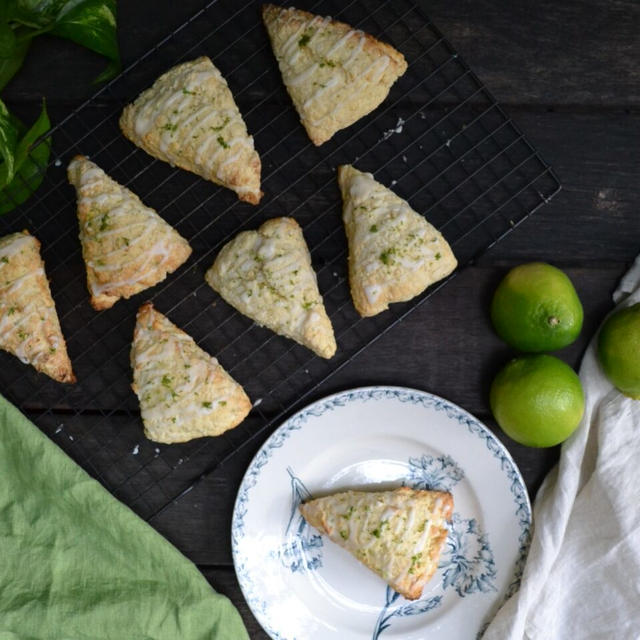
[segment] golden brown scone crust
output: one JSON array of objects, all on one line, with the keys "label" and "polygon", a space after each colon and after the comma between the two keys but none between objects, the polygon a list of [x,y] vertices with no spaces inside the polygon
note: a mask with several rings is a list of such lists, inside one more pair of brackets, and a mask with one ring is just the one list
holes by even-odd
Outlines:
[{"label": "golden brown scone crust", "polygon": [[387,96],[392,85],[406,70],[407,64],[402,54],[390,46],[361,31],[354,30],[349,25],[293,8],[283,8],[268,3],[262,7],[262,14],[284,82],[310,138],[316,146],[328,141],[337,131],[349,126],[376,108]]},{"label": "golden brown scone crust", "polygon": [[84,156],[75,156],[68,166],[69,182],[75,186],[77,194],[77,208],[83,257],[86,265],[88,287],[94,309],[101,310],[109,308],[121,298],[128,298],[162,281],[186,261],[192,252],[187,241],[183,238],[151,208],[145,206],[136,195],[106,175],[103,170]]},{"label": "golden brown scone crust", "polygon": [[131,352],[131,362],[134,380],[132,387],[139,399],[145,435],[150,440],[168,444],[188,441],[195,438],[219,435],[241,423],[251,409],[251,402],[241,386],[229,375],[216,359],[198,347],[192,338],[173,324],[162,314],[154,310],[152,303],[145,303],[139,308]]},{"label": "golden brown scone crust", "polygon": [[226,81],[208,57],[201,57],[172,68],[161,76],[131,104],[125,107],[120,119],[120,128],[128,139],[154,157],[197,174],[206,179],[235,191],[239,199],[254,204],[260,201],[261,160],[254,148],[253,138],[248,135],[246,126]]},{"label": "golden brown scone crust", "polygon": [[457,261],[449,245],[440,232],[423,217],[414,211],[404,200],[375,180],[371,174],[360,172],[349,164],[338,167],[338,179],[343,199],[343,219],[349,246],[349,275],[351,292],[354,304],[361,317],[373,316],[387,309],[390,303],[407,301],[424,291],[427,287],[450,274],[457,265]]},{"label": "golden brown scone crust", "polygon": [[384,580],[396,591],[409,600],[419,599],[425,584],[430,580],[437,568],[441,551],[447,536],[447,523],[451,518],[453,510],[453,497],[449,492],[418,490],[402,487],[392,491],[367,492],[361,491],[348,491],[312,500],[300,506],[300,511],[307,522],[329,537],[333,541],[347,550]]},{"label": "golden brown scone crust", "polygon": [[40,242],[26,231],[0,238],[0,347],[16,356],[25,364],[30,364],[39,371],[59,382],[72,383],[76,381],[67,352],[65,340],[63,336],[40,254]]},{"label": "golden brown scone crust", "polygon": [[205,277],[208,284],[235,308],[258,323],[311,349],[322,358],[332,358],[337,348],[332,326],[319,291],[309,252],[300,227],[293,218],[275,218],[266,222],[256,231],[246,231],[239,234],[223,248]]}]

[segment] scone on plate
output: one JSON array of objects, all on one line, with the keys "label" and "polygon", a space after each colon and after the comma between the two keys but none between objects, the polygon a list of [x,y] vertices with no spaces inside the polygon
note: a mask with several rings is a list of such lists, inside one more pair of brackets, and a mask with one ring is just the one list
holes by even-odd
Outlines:
[{"label": "scone on plate", "polygon": [[390,491],[348,491],[312,500],[300,505],[300,510],[306,521],[353,555],[370,569],[376,573],[396,591],[409,600],[415,600],[420,597],[424,586],[431,578],[437,569],[440,555],[447,536],[447,522],[451,519],[453,508],[453,498],[450,493],[424,490],[414,490],[406,487]]},{"label": "scone on plate", "polygon": [[336,343],[331,322],[325,310],[311,262],[311,258],[300,227],[293,218],[275,218],[266,222],[256,231],[241,232],[221,250],[214,263],[205,275],[207,283],[231,305],[258,323],[309,348],[323,358],[331,358],[336,352]]},{"label": "scone on plate", "polygon": [[392,85],[407,70],[407,64],[402,54],[389,45],[379,41],[373,37],[346,24],[297,9],[265,4],[261,12],[284,83],[310,139],[317,146],[329,140],[337,131],[349,126],[379,106],[387,96]]},{"label": "scone on plate", "polygon": [[151,440],[162,443],[178,443],[205,436],[217,436],[241,423],[251,409],[251,402],[241,386],[225,370],[216,359],[198,347],[193,339],[154,309],[152,303],[144,303],[138,312],[131,352],[131,363],[133,370],[133,389],[139,399],[145,436]]},{"label": "scone on plate", "polygon": [[172,68],[161,76],[131,104],[125,107],[120,119],[120,126],[125,136],[135,144],[154,157],[187,170],[236,192],[240,200],[255,204],[260,201],[261,162],[251,137],[226,81],[208,57],[201,57]]},{"label": "scone on plate", "polygon": [[191,249],[187,241],[182,237],[152,209],[144,205],[136,195],[105,174],[103,170],[84,156],[76,156],[68,166],[68,180],[75,186],[77,194],[77,207],[83,256],[86,266],[88,287],[92,306],[97,310],[107,309],[121,298],[128,298],[160,282],[185,262],[191,253]]},{"label": "scone on plate", "polygon": [[450,274],[457,265],[457,261],[449,245],[440,232],[423,217],[414,211],[407,202],[375,180],[371,174],[359,171],[349,164],[338,167],[338,178],[343,200],[343,217],[349,248],[349,276],[351,292],[354,304],[361,316],[373,316],[387,309],[390,303],[407,301],[419,294],[429,286]]},{"label": "scone on plate", "polygon": [[76,381],[67,352],[59,321],[40,254],[40,242],[34,237],[25,231],[0,238],[0,347],[58,382],[71,383]]}]

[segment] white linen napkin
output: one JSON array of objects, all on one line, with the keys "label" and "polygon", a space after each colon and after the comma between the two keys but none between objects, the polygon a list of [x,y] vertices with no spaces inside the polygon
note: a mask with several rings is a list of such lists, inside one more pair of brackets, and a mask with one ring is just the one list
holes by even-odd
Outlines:
[{"label": "white linen napkin", "polygon": [[[640,403],[621,394],[606,379],[596,359],[596,333],[585,354],[579,372],[586,398],[585,414],[579,428],[562,446],[559,463],[547,476],[535,500],[533,538],[519,591],[504,604],[486,630],[482,640],[638,640],[640,636]],[[640,301],[640,255],[613,295],[620,308]]]}]

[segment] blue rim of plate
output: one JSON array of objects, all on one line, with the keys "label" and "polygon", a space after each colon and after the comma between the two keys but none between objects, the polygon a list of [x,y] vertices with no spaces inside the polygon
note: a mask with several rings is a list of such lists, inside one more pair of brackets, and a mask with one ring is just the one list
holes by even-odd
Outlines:
[{"label": "blue rim of plate", "polygon": [[237,553],[238,542],[244,534],[244,519],[246,515],[250,491],[256,484],[262,470],[268,463],[275,450],[280,449],[292,433],[300,430],[310,417],[317,418],[330,411],[340,408],[353,401],[373,401],[391,399],[443,412],[450,419],[454,420],[471,434],[483,440],[489,452],[499,461],[501,470],[505,473],[510,481],[510,490],[516,509],[515,513],[520,527],[518,557],[514,565],[513,577],[502,600],[503,603],[518,590],[528,553],[531,534],[532,510],[525,483],[515,462],[506,448],[490,430],[472,415],[457,405],[445,399],[425,391],[404,387],[380,385],[361,387],[336,393],[314,402],[294,414],[276,429],[256,453],[242,479],[234,505],[231,528],[232,556],[234,567],[242,593],[249,607],[265,631],[275,640],[287,640],[266,619],[264,614],[267,604],[260,594],[255,592]]}]

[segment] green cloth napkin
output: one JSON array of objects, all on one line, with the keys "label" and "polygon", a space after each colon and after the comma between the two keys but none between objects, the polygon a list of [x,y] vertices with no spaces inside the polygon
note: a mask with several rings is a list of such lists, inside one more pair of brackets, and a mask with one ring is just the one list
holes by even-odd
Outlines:
[{"label": "green cloth napkin", "polygon": [[165,539],[92,479],[12,405],[0,396],[0,640],[107,640],[245,640],[248,636],[238,612],[228,599],[214,591],[192,563],[182,555]]}]

